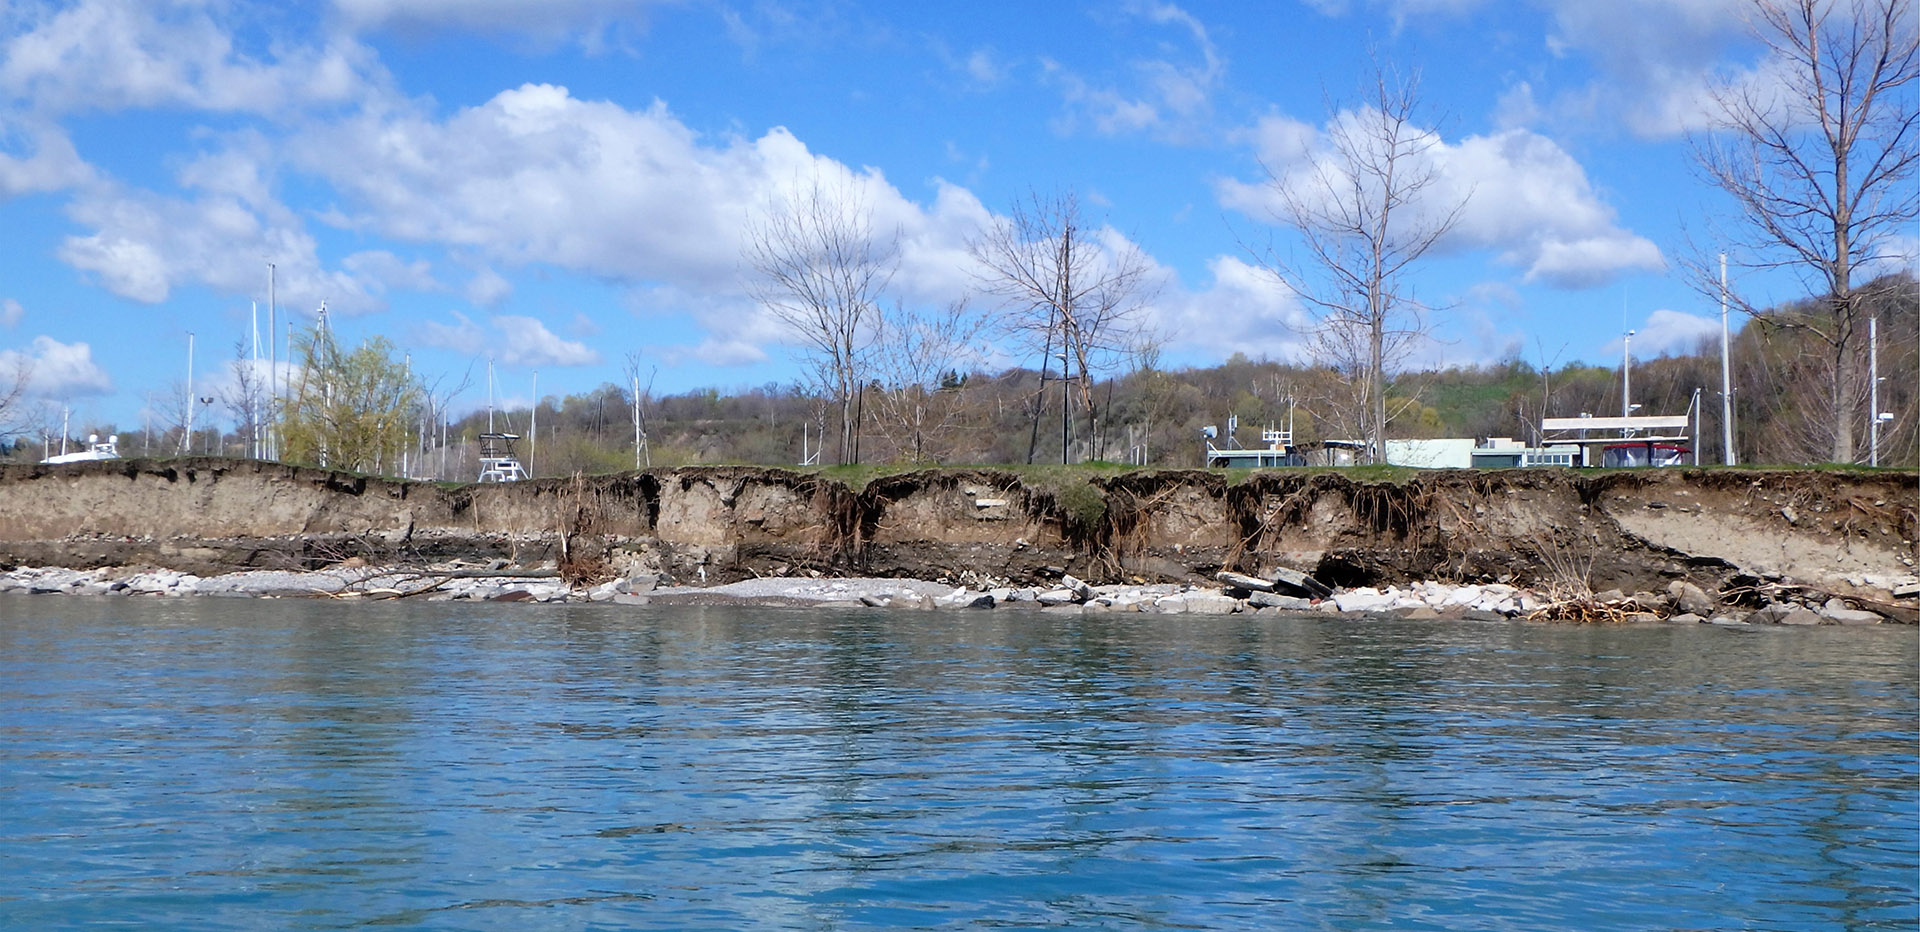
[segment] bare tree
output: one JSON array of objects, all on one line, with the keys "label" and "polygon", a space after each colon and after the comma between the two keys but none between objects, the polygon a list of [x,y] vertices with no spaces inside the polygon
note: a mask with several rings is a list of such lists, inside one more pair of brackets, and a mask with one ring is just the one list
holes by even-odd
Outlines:
[{"label": "bare tree", "polygon": [[1014,205],[1006,217],[998,218],[969,245],[971,256],[980,264],[982,289],[1001,300],[1005,328],[1031,350],[1047,355],[1064,354],[1074,370],[1061,375],[1074,381],[1081,408],[1087,416],[1089,447],[1097,456],[1104,446],[1094,390],[1098,374],[1122,365],[1143,331],[1142,311],[1156,292],[1149,261],[1138,247],[1109,230],[1089,229],[1082,218],[1076,196],[1070,191],[1055,196],[1032,195]]},{"label": "bare tree", "polygon": [[235,422],[236,432],[246,445],[247,456],[259,457],[262,426],[269,413],[265,382],[260,370],[249,357],[247,343],[243,338],[235,341],[234,356],[230,363],[233,379],[232,384],[221,392],[221,402]]},{"label": "bare tree", "polygon": [[876,422],[904,460],[921,464],[937,459],[941,452],[937,447],[966,411],[961,402],[969,369],[983,357],[976,342],[986,322],[983,316],[973,311],[965,301],[957,301],[936,309],[917,312],[897,304],[883,314],[874,347],[873,363],[880,389],[875,395]]},{"label": "bare tree", "polygon": [[23,354],[14,354],[4,372],[0,372],[0,440],[25,427],[27,391],[30,385],[33,371],[31,359]]},{"label": "bare tree", "polygon": [[1279,201],[1274,220],[1294,230],[1307,256],[1304,266],[1282,258],[1271,248],[1257,258],[1261,265],[1316,309],[1322,328],[1315,341],[1326,365],[1358,375],[1348,407],[1361,410],[1371,458],[1382,459],[1388,421],[1386,372],[1404,359],[1425,327],[1424,311],[1406,281],[1410,270],[1459,220],[1468,196],[1436,203],[1438,172],[1428,154],[1441,140],[1417,123],[1418,76],[1402,78],[1376,65],[1365,105],[1332,113],[1322,147],[1294,166],[1268,167],[1269,184]]},{"label": "bare tree", "polygon": [[651,451],[647,435],[645,417],[646,402],[651,396],[651,390],[658,367],[650,369],[645,385],[641,385],[640,372],[642,357],[637,350],[626,354],[624,366],[622,372],[631,393],[631,422],[633,430],[633,457],[635,470],[651,466]]},{"label": "bare tree", "polygon": [[[1888,258],[1894,237],[1910,232],[1920,212],[1910,184],[1916,167],[1916,37],[1914,4],[1908,0],[1750,0],[1749,28],[1768,50],[1768,61],[1754,77],[1726,81],[1713,91],[1714,133],[1693,140],[1695,158],[1708,179],[1732,198],[1737,231],[1726,237],[1732,259],[1748,269],[1797,271],[1812,294],[1824,296],[1803,312],[1766,314],[1765,322],[1812,334],[1825,349],[1820,423],[1831,428],[1826,456],[1838,463],[1860,459],[1855,426],[1865,402],[1866,289],[1853,281],[1863,265]],[[1717,294],[1718,284],[1698,262],[1694,277]],[[1742,303],[1742,310],[1758,318],[1763,309]]]},{"label": "bare tree", "polygon": [[840,462],[858,462],[858,395],[866,380],[866,358],[882,299],[898,264],[894,241],[875,238],[870,208],[852,191],[829,191],[816,177],[810,185],[768,205],[764,219],[750,230],[745,259],[756,276],[750,287],[755,299],[803,340],[840,413]]}]

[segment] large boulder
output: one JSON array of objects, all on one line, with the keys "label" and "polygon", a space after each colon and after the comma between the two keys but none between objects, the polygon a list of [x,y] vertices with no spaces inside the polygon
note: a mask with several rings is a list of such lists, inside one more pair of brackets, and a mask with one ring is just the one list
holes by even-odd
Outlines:
[{"label": "large boulder", "polygon": [[1711,616],[1716,605],[1716,600],[1695,584],[1684,580],[1676,580],[1668,586],[1668,596],[1673,605],[1683,613],[1707,617]]}]

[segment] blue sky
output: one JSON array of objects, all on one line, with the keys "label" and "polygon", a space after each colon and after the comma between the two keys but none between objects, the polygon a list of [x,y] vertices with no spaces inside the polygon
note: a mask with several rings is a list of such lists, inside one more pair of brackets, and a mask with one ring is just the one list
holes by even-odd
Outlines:
[{"label": "blue sky", "polygon": [[[1300,301],[1255,267],[1248,246],[1288,241],[1272,223],[1264,170],[1309,153],[1334,109],[1356,104],[1370,56],[1422,78],[1423,125],[1437,134],[1438,191],[1471,194],[1460,222],[1411,282],[1436,311],[1420,363],[1616,361],[1628,327],[1636,355],[1683,349],[1718,328],[1717,309],[1686,287],[1677,267],[1724,205],[1692,173],[1685,135],[1701,131],[1708,82],[1756,72],[1759,49],[1743,38],[1738,0],[1275,0],[1271,2],[892,3],[665,0],[349,0],[293,5],[224,0],[0,0],[0,366],[30,360],[36,397],[84,422],[138,425],[148,397],[179,391],[189,330],[197,334],[200,393],[217,391],[256,303],[265,326],[268,261],[274,263],[279,313],[304,325],[323,300],[343,337],[389,336],[431,377],[477,379],[457,404],[483,405],[485,359],[494,357],[503,399],[569,392],[616,380],[636,352],[658,392],[792,382],[794,343],[751,299],[741,257],[744,232],[778,190],[804,176],[859,184],[879,226],[900,231],[900,300],[943,303],[970,288],[966,239],[1025,193],[1074,190],[1097,220],[1146,252],[1161,284],[1149,316],[1167,337],[1167,362],[1206,365],[1233,354],[1290,358],[1311,321]],[[1798,297],[1794,280],[1737,281],[1752,300]]]}]

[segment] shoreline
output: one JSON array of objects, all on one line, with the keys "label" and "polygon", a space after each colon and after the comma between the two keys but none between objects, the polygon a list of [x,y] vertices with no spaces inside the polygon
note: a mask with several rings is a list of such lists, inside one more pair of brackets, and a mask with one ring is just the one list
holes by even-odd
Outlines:
[{"label": "shoreline", "polygon": [[1186,583],[1090,585],[1069,575],[1048,586],[1018,586],[1006,581],[959,585],[920,579],[865,577],[763,577],[710,586],[676,585],[653,574],[637,574],[592,585],[570,585],[552,570],[447,564],[423,569],[345,565],[310,571],[249,570],[206,576],[165,569],[114,567],[87,570],[58,567],[18,567],[0,574],[0,593],[88,595],[136,598],[224,597],[563,603],[625,605],[728,605],[905,610],[990,610],[1004,607],[1053,613],[1259,614],[1320,615],[1352,619],[1391,617],[1413,620],[1521,620],[1564,623],[1638,623],[1815,626],[1920,624],[1920,581],[1911,576],[1861,581],[1884,589],[1885,599],[1840,595],[1782,580],[1763,590],[1710,594],[1685,580],[1674,580],[1665,593],[1609,591],[1567,598],[1507,584],[1418,582],[1404,586],[1331,588],[1297,573],[1271,578],[1222,573],[1217,585]]}]

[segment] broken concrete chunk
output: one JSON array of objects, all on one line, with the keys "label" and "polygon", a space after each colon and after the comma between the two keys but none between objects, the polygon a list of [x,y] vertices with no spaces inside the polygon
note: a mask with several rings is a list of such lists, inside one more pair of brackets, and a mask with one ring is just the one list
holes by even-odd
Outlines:
[{"label": "broken concrete chunk", "polygon": [[1085,601],[1092,596],[1091,588],[1088,584],[1069,574],[1063,574],[1061,580],[1060,587],[1072,592],[1076,601]]},{"label": "broken concrete chunk", "polygon": [[1215,579],[1230,586],[1254,592],[1274,592],[1274,583],[1268,580],[1224,570],[1215,574]]},{"label": "broken concrete chunk", "polygon": [[1312,598],[1323,599],[1333,594],[1333,589],[1303,572],[1280,566],[1267,574],[1272,581],[1272,591]]},{"label": "broken concrete chunk", "polygon": [[1039,592],[1034,599],[1042,605],[1048,607],[1073,603],[1077,601],[1076,593],[1072,589],[1061,588]]},{"label": "broken concrete chunk", "polygon": [[1255,591],[1250,593],[1246,600],[1250,606],[1273,608],[1286,611],[1310,611],[1313,607],[1313,603],[1307,599],[1277,594],[1271,592]]}]

